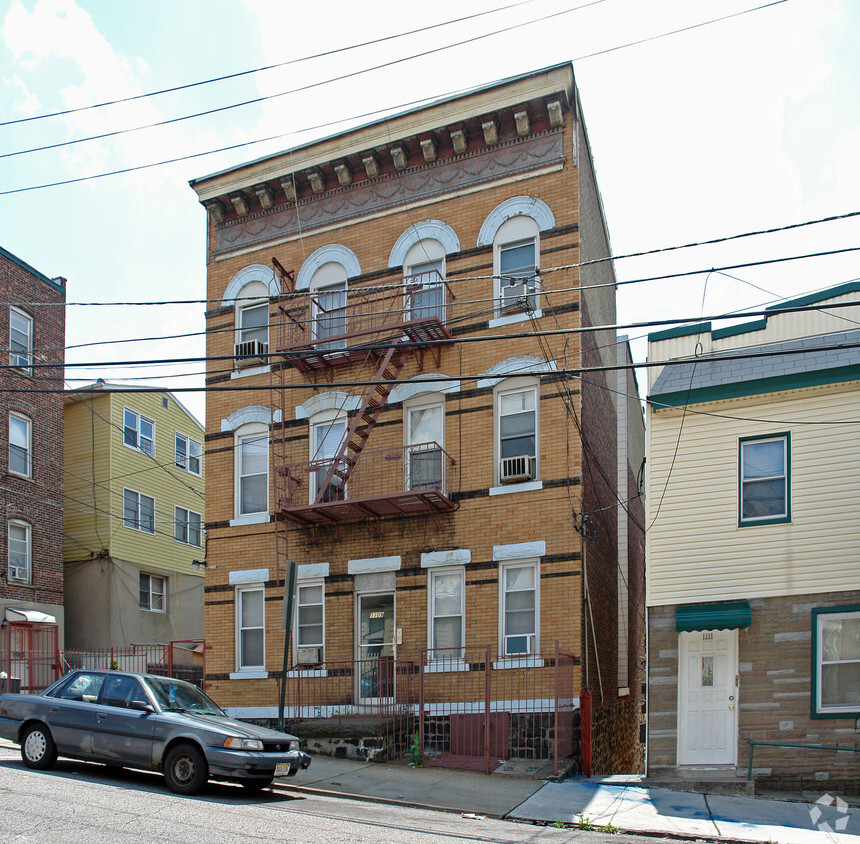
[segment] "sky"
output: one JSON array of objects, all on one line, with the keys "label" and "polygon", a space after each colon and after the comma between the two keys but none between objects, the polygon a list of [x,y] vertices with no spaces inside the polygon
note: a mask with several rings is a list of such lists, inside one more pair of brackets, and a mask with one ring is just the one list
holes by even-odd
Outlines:
[{"label": "sky", "polygon": [[[203,387],[203,364],[112,366],[108,363],[205,356],[203,304],[93,305],[99,303],[199,300],[205,297],[205,214],[188,181],[340,131],[418,103],[566,61],[573,62],[614,254],[620,256],[860,211],[860,5],[852,0],[595,0],[554,0],[453,2],[284,3],[275,0],[1,0],[0,13],[0,245],[48,276],[67,278],[67,363],[88,365],[66,371],[69,386],[97,379],[174,388]],[[695,318],[759,307],[858,278],[858,251],[712,272],[722,267],[860,246],[860,216],[773,234],[617,261],[619,323]],[[51,117],[46,115],[270,66],[281,67],[162,95]],[[205,413],[203,392],[176,394],[202,422]],[[647,328],[629,329],[636,361],[645,360]],[[88,177],[175,159],[173,163],[97,178]],[[686,274],[666,281],[637,281],[673,272]],[[207,116],[177,119],[217,108]]]}]

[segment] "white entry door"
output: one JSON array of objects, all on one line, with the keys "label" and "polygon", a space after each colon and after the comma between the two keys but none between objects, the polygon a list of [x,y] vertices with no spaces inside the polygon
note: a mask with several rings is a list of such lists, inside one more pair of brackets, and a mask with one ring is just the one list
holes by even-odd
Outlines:
[{"label": "white entry door", "polygon": [[737,662],[738,638],[736,630],[683,632],[679,634],[678,721],[678,765],[736,765],[737,751]]}]

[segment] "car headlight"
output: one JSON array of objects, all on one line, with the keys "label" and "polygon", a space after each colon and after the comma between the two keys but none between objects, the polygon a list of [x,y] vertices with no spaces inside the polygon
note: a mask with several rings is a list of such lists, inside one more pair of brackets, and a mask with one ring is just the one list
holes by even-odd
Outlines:
[{"label": "car headlight", "polygon": [[296,751],[300,749],[300,744],[299,740],[292,740],[288,746],[288,750],[292,751]]},{"label": "car headlight", "polygon": [[263,751],[263,744],[261,740],[255,739],[235,737],[228,737],[224,742],[224,747],[233,749],[252,750]]}]

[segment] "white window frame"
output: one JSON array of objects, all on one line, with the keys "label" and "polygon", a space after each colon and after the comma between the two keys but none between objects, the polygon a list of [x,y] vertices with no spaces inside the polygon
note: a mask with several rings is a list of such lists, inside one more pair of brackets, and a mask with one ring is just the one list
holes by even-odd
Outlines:
[{"label": "white window frame", "polygon": [[[7,579],[9,583],[26,584],[32,584],[32,526],[28,523],[24,521],[16,519],[10,519],[7,523]],[[26,545],[25,554],[25,568],[26,574],[25,578],[13,577],[11,573],[12,569],[12,528],[19,528],[25,531],[25,540]],[[18,569],[22,566],[16,565],[15,568]]]},{"label": "white window frame", "polygon": [[[428,603],[427,608],[428,630],[428,661],[437,664],[450,665],[452,669],[456,669],[464,664],[464,660],[466,641],[466,615],[465,596],[466,592],[465,573],[465,567],[461,566],[453,567],[432,567],[427,569],[428,574],[427,591]],[[435,612],[435,584],[437,577],[459,575],[460,587],[460,635],[461,647],[453,649],[449,654],[439,653],[435,645],[435,630],[437,618],[445,618],[458,617],[454,615],[437,616]]]},{"label": "white window frame", "polygon": [[[262,423],[249,423],[236,430],[234,434],[234,503],[235,523],[241,524],[242,520],[261,521],[262,516],[268,518],[269,504],[269,471],[270,467],[269,434],[269,427]],[[250,511],[242,511],[242,490],[244,479],[248,477],[258,477],[265,474],[266,504],[264,510]],[[254,473],[242,474],[242,445],[245,440],[259,438],[264,442],[266,450],[265,467],[265,473]]]},{"label": "white window frame", "polygon": [[813,679],[814,695],[812,702],[812,717],[816,719],[827,718],[860,718],[860,701],[828,705],[823,702],[823,685],[822,666],[827,665],[843,665],[860,663],[860,658],[853,658],[825,661],[823,650],[823,623],[828,620],[860,620],[860,606],[821,608],[813,610],[813,640],[814,644],[813,657],[815,675]]},{"label": "white window frame", "polygon": [[[154,458],[156,454],[156,424],[154,420],[144,415],[133,409],[123,406],[123,437],[122,441],[125,446],[141,453],[146,454]],[[151,427],[152,433],[151,438],[146,438],[150,445],[150,449],[143,447],[144,438],[141,431],[141,422],[147,422]],[[134,444],[127,442],[127,433],[130,429],[134,431]],[[126,421],[128,414],[134,418],[134,428],[127,425]]]},{"label": "white window frame", "polygon": [[[542,316],[540,305],[540,293],[542,288],[540,274],[540,226],[533,218],[523,215],[517,215],[505,221],[496,232],[493,242],[493,276],[494,318],[490,322],[490,327],[525,321]],[[502,279],[502,253],[512,248],[525,245],[530,242],[534,245],[535,271],[534,276],[522,276],[532,280],[526,285],[533,291],[527,295],[535,297],[536,308],[532,313],[503,310],[502,288],[510,283]]]},{"label": "white window frame", "polygon": [[[32,478],[33,467],[32,440],[32,420],[28,417],[24,415],[13,411],[9,413],[9,438],[8,465],[9,473],[19,477]],[[22,448],[21,444],[13,443],[12,429],[13,419],[24,423],[26,444],[24,445],[26,460],[26,468],[24,472],[19,472],[12,468],[12,451],[13,447]]]},{"label": "white window frame", "polygon": [[[325,660],[325,582],[323,578],[298,580],[296,586],[295,604],[294,613],[293,660],[294,664],[299,664],[299,650],[303,648],[320,648],[320,658],[318,662],[318,667],[324,666]],[[300,620],[302,607],[311,607],[314,606],[321,606],[321,634],[319,642],[312,643],[300,642],[301,633]],[[302,590],[309,588],[320,588],[323,599],[319,602],[302,602]]]},{"label": "white window frame", "polygon": [[[498,667],[519,667],[525,665],[535,665],[542,664],[540,657],[540,561],[531,559],[518,559],[499,563],[498,579],[499,585],[499,641],[499,660]],[[506,644],[505,617],[507,602],[506,576],[507,570],[513,568],[532,568],[534,572],[534,629],[532,634],[513,634],[533,636],[533,645],[530,651],[524,654],[508,654]]]},{"label": "white window frame", "polygon": [[[10,355],[9,362],[12,367],[32,376],[32,368],[34,341],[34,320],[32,316],[21,309],[10,306],[9,343]],[[13,351],[13,321],[16,318],[23,320],[27,329],[25,350],[21,352]],[[23,334],[20,326],[16,330]]]},{"label": "white window frame", "polygon": [[[446,322],[446,296],[445,283],[447,270],[445,249],[441,242],[433,238],[423,238],[409,248],[404,259],[403,268],[404,279],[424,273],[429,273],[435,270],[439,272],[440,276],[438,283],[431,282],[422,284],[422,290],[440,286],[442,299],[441,308],[441,322]],[[404,312],[409,316],[412,312],[412,303],[409,296],[404,292]]]},{"label": "white window frame", "polygon": [[445,446],[445,429],[446,425],[445,406],[445,398],[443,394],[435,393],[426,393],[403,402],[403,426],[404,446],[407,450],[408,456],[403,460],[404,476],[404,489],[411,490],[411,460],[412,452],[408,447],[420,444],[411,442],[411,417],[413,412],[438,407],[441,414],[441,427],[439,439],[436,441],[442,451],[441,458],[441,487],[444,493],[447,483],[447,468],[444,450]]},{"label": "white window frame", "polygon": [[[164,576],[142,571],[139,574],[139,608],[144,611],[162,613],[167,613],[168,587],[168,579]],[[154,606],[160,597],[161,608]],[[145,590],[146,594],[146,601],[142,598]],[[144,577],[146,580],[146,589],[144,590]],[[160,585],[160,590],[154,587]]]},{"label": "white window frame", "polygon": [[[540,401],[541,393],[539,380],[531,377],[505,379],[494,388],[494,480],[495,486],[490,492],[497,494],[542,488],[540,457]],[[502,442],[501,429],[501,405],[503,396],[533,390],[535,409],[534,457],[535,465],[535,478],[531,481],[501,485]]]},{"label": "white window frame", "polygon": [[[203,520],[201,514],[186,508],[175,506],[175,518],[174,537],[176,541],[196,547],[202,547]],[[197,541],[192,541],[192,516],[196,517],[197,533]]]},{"label": "white window frame", "polygon": [[[151,535],[156,534],[156,506],[154,497],[145,494],[129,488],[123,488],[123,526],[127,528]],[[141,514],[143,499],[147,499],[151,502],[152,522],[152,530],[144,528]],[[136,514],[134,520],[127,519],[126,514],[126,501],[127,495],[132,495],[136,496]]]},{"label": "white window frame", "polygon": [[[235,595],[235,656],[236,674],[241,676],[251,674],[257,677],[267,677],[265,664],[266,654],[266,618],[265,585],[260,583],[236,586]],[[242,635],[246,631],[262,630],[262,663],[244,665],[242,661]],[[242,627],[242,608],[245,595],[258,592],[262,595],[262,625]],[[231,679],[235,678],[231,674]]]},{"label": "white window frame", "polygon": [[[201,476],[202,470],[202,443],[175,431],[175,463],[176,467],[182,469],[190,474],[197,476]],[[180,454],[179,447],[180,441],[183,445],[184,451],[184,456]],[[194,459],[198,467],[196,471],[192,468]],[[193,453],[196,446],[196,454]]]},{"label": "white window frame", "polygon": [[[345,411],[338,409],[332,409],[315,414],[310,420],[309,435],[309,461],[313,463],[323,459],[317,453],[317,431],[322,428],[329,428],[337,423],[342,423],[344,427],[344,439],[349,429],[349,421]],[[319,491],[317,485],[320,479],[313,473],[309,473],[308,482],[309,505],[314,502]],[[345,488],[343,494],[344,500],[349,495]],[[342,438],[339,446],[343,444]],[[319,472],[324,471],[320,468]]]},{"label": "white window frame", "polygon": [[[344,311],[342,318],[347,331],[348,330],[349,286],[348,277],[349,273],[345,265],[336,260],[323,263],[314,273],[309,284],[309,294],[315,301],[318,297],[343,292],[342,306],[335,309]],[[310,312],[312,339],[317,347],[336,354],[347,347],[348,343],[347,339],[335,340],[330,340],[329,337],[337,337],[338,331],[320,336],[318,332],[318,323],[321,318],[321,313],[316,304],[312,303]]]}]

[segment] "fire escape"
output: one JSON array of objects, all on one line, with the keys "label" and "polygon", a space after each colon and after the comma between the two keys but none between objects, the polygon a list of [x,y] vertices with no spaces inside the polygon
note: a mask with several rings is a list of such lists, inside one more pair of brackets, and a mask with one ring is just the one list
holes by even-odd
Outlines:
[{"label": "fire escape", "polygon": [[[368,292],[324,289],[301,299],[292,298],[278,305],[278,320],[272,331],[277,341],[270,357],[273,408],[280,409],[281,426],[275,425],[272,436],[275,512],[279,535],[278,566],[287,559],[286,530],[288,523],[307,529],[351,521],[401,515],[441,513],[455,508],[450,496],[455,461],[435,442],[375,449],[367,447],[381,413],[409,358],[415,356],[420,373],[429,352],[438,368],[442,346],[453,338],[446,325],[446,315],[452,293],[436,270],[405,278],[402,287]],[[295,372],[311,383],[334,380],[335,369],[359,364],[360,394],[350,394],[351,416],[341,440],[323,456],[297,463],[289,453],[284,421],[293,417],[290,385],[295,385]],[[292,278],[274,261],[285,282]]]}]

